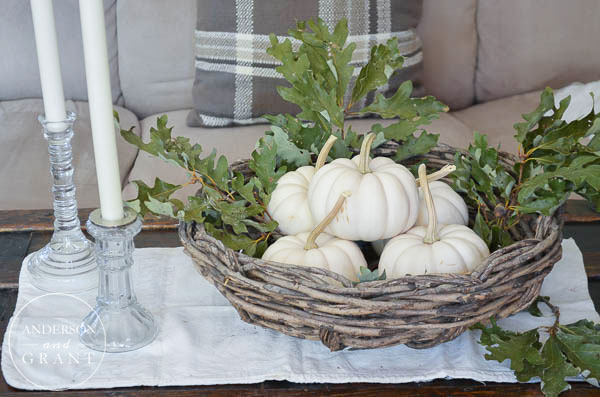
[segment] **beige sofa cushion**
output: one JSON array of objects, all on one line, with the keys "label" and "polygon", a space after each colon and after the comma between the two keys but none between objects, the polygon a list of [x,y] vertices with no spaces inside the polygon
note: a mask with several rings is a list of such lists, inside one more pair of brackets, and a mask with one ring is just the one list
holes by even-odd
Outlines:
[{"label": "beige sofa cushion", "polygon": [[523,121],[521,115],[532,111],[538,106],[540,99],[540,91],[537,91],[529,93],[510,97],[479,104],[457,112],[452,115],[461,121],[472,130],[488,135],[488,142],[494,146],[501,145],[501,149],[508,152],[516,154],[518,146],[517,142],[513,137],[516,133],[513,127],[515,123]]},{"label": "beige sofa cushion", "polygon": [[418,30],[423,42],[423,54],[424,58],[423,81],[426,92],[435,96],[446,104],[453,110],[461,109],[470,105],[474,102],[474,77],[477,47],[477,33],[475,25],[477,0],[454,0],[450,1],[430,0],[425,0],[423,4],[422,17]]},{"label": "beige sofa cushion", "polygon": [[[248,158],[254,147],[256,142],[270,126],[265,124],[239,127],[215,128],[190,127],[186,126],[186,117],[189,110],[181,110],[167,113],[169,120],[168,126],[173,126],[173,136],[184,136],[190,138],[193,143],[200,143],[207,154],[214,148],[218,155],[222,154],[226,155],[230,163],[236,160]],[[130,183],[124,188],[124,198],[129,199],[134,199],[138,188],[130,181],[141,180],[152,186],[156,177],[171,183],[182,183],[188,180],[186,172],[180,168],[153,157],[144,152],[140,152],[129,177]],[[430,132],[441,134],[440,141],[454,145],[463,146],[470,141],[471,133],[469,129],[450,114],[442,114],[440,119],[434,121],[427,129]],[[378,122],[385,126],[393,122],[393,120],[358,119],[350,122],[354,130],[361,133],[367,132],[371,125]],[[156,118],[160,115],[154,115],[141,120],[142,137],[145,142],[149,141],[150,135],[150,127],[156,126]],[[195,192],[198,187],[191,185],[173,196],[183,199]]]},{"label": "beige sofa cushion", "polygon": [[194,78],[194,32],[196,21],[196,0],[179,0],[175,1],[155,0],[119,0],[117,4],[118,54],[121,83],[126,107],[142,118],[155,113],[179,109],[188,109],[192,107],[192,89]]},{"label": "beige sofa cushion", "polygon": [[[0,168],[0,210],[17,209],[41,209],[52,208],[51,179],[49,171],[48,147],[37,118],[43,111],[42,99],[21,100],[0,102],[0,157],[2,161]],[[74,176],[77,192],[77,199],[80,208],[91,207],[98,207],[99,203],[88,106],[86,102],[67,101],[67,108],[77,114],[74,130],[74,137],[72,141],[75,171]],[[121,179],[125,179],[135,160],[137,150],[119,138],[118,145]],[[134,114],[120,106],[114,106],[120,115],[121,124],[123,128],[135,127],[139,132],[139,124]]]},{"label": "beige sofa cushion", "polygon": [[478,63],[476,74],[476,101],[485,101],[527,92],[550,86],[556,88],[574,81],[588,81],[600,79],[600,54],[598,50],[600,2],[596,0],[579,0],[575,1],[553,0],[480,0],[477,12],[477,26],[479,38]]}]

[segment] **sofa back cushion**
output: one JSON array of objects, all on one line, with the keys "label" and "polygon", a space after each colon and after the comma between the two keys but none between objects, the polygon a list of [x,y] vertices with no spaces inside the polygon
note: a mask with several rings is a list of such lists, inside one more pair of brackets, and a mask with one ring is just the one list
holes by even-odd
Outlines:
[{"label": "sofa back cushion", "polygon": [[[0,16],[0,82],[0,101],[27,98],[41,98],[42,94],[31,12],[30,2],[25,0],[2,0]],[[54,0],[54,12],[64,90],[66,99],[79,100],[87,100],[87,94],[79,9],[77,0]],[[106,31],[113,102],[118,102],[121,97],[120,81],[118,72],[117,47],[116,0],[104,0]]]},{"label": "sofa back cushion", "polygon": [[600,53],[598,49],[600,4],[599,0],[579,0],[575,1],[553,0],[478,0],[477,25],[479,39],[478,50],[478,64],[475,77],[477,101],[485,101],[534,90],[549,86],[556,88],[574,81],[588,81],[600,79]]},{"label": "sofa back cushion", "polygon": [[178,109],[192,108],[192,88],[194,77],[194,30],[196,22],[196,0],[179,0],[175,1],[155,0],[119,0],[117,4],[117,19],[119,54],[118,55],[122,89],[126,107],[142,118],[155,113]]},{"label": "sofa back cushion", "polygon": [[433,95],[448,105],[452,111],[471,106],[474,102],[474,76],[476,64],[477,44],[476,18],[477,0],[454,0],[450,1],[430,0],[424,0],[422,16],[420,23],[417,29],[423,42],[423,83],[426,93]]}]

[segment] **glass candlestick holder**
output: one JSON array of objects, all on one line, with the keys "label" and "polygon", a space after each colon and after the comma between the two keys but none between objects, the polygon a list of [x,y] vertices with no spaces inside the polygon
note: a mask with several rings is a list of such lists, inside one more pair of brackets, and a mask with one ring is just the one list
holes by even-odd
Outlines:
[{"label": "glass candlestick holder", "polygon": [[133,265],[134,237],[140,232],[142,223],[136,212],[129,208],[125,208],[123,220],[116,221],[107,221],[102,218],[100,210],[96,210],[91,213],[87,225],[89,233],[94,237],[96,244],[96,256],[98,265],[99,279],[97,302],[96,308],[85,317],[79,329],[80,341],[86,346],[97,351],[112,352],[124,352],[138,349],[152,342],[157,335],[158,327],[151,313],[141,306],[137,301],[132,284],[131,266]]},{"label": "glass candlestick holder", "polygon": [[53,180],[52,188],[54,215],[54,231],[50,242],[41,249],[30,256],[27,265],[32,284],[45,291],[52,292],[74,292],[92,289],[97,286],[98,278],[96,267],[94,244],[85,237],[81,229],[76,198],[76,190],[73,180],[72,147],[73,127],[76,117],[74,113],[68,112],[66,120],[55,122],[48,122],[42,115],[38,119],[43,128],[43,134],[48,143],[51,176]]}]

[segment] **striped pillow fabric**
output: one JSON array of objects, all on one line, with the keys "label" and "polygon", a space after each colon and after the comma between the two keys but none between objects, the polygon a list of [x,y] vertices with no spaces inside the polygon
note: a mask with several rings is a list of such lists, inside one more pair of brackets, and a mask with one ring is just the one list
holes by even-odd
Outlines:
[{"label": "striped pillow fabric", "polygon": [[[296,113],[300,110],[296,105],[283,101],[276,91],[276,86],[288,84],[275,69],[280,63],[265,52],[270,45],[269,34],[274,33],[282,40],[287,37],[287,30],[295,25],[297,21],[320,17],[332,29],[341,18],[348,18],[349,40],[357,44],[352,61],[356,67],[354,77],[358,75],[360,68],[367,63],[371,46],[382,43],[393,37],[398,38],[400,51],[405,58],[404,67],[393,75],[388,84],[380,90],[384,93],[394,92],[402,81],[411,79],[415,86],[415,95],[422,91],[419,83],[422,60],[421,42],[415,31],[421,12],[422,0],[198,0],[198,16],[195,34],[195,60],[196,72],[193,90],[194,107],[187,119],[189,126],[218,127],[262,123],[264,114]],[[371,101],[374,95],[370,94],[364,101]],[[292,43],[297,47],[300,43],[293,38]]]}]

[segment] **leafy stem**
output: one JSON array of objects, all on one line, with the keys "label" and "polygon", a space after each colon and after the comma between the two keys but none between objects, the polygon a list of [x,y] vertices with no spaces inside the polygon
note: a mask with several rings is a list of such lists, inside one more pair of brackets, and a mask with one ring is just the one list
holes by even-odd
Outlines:
[{"label": "leafy stem", "polygon": [[[554,397],[571,388],[565,378],[576,376],[584,377],[594,384],[600,377],[600,362],[598,358],[600,351],[600,325],[587,320],[582,320],[566,325],[560,323],[560,309],[551,303],[549,297],[539,296],[529,308],[529,313],[539,318],[543,315],[538,307],[538,303],[542,302],[550,308],[555,319],[553,325],[548,327],[542,326],[523,332],[516,332],[503,329],[498,325],[494,319],[490,319],[491,325],[486,327],[480,323],[474,325],[472,329],[481,331],[479,343],[485,347],[489,353],[485,355],[485,360],[494,360],[500,362],[510,359],[510,366],[519,382],[527,382],[536,377],[540,378],[542,382],[541,390],[546,397]],[[548,337],[543,343],[540,339],[540,331],[547,331]]]},{"label": "leafy stem", "polygon": [[568,198],[571,193],[575,192],[589,199],[594,206],[600,206],[600,139],[583,144],[581,139],[600,132],[600,117],[592,111],[584,118],[567,123],[561,119],[569,103],[569,97],[563,100],[556,107],[552,90],[548,88],[541,94],[539,107],[531,113],[522,115],[525,121],[514,126],[519,147],[517,159],[512,169],[507,169],[498,150],[489,146],[485,136],[475,133],[474,142],[469,146],[467,155],[456,154],[455,161],[458,170],[451,176],[456,190],[463,193],[467,201],[478,209],[473,228],[488,244],[492,251],[511,244],[522,235],[516,228],[526,214],[552,215]]}]

